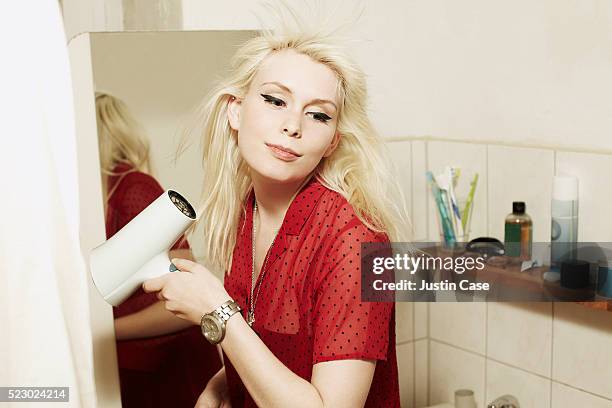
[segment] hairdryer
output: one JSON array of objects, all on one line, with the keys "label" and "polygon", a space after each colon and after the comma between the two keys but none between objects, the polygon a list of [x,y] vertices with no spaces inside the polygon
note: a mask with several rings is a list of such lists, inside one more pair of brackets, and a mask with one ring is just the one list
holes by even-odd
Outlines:
[{"label": "hairdryer", "polygon": [[177,240],[196,219],[196,212],[188,201],[178,193],[172,190],[168,190],[161,195],[113,236],[101,245],[93,249],[90,256],[90,268],[93,281],[95,286],[106,302],[114,306],[121,304],[147,280],[175,270],[169,258],[168,251]]}]

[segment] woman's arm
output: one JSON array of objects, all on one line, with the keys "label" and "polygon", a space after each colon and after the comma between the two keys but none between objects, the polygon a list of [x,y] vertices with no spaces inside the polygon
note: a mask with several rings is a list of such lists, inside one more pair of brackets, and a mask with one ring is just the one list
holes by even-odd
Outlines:
[{"label": "woman's arm", "polygon": [[[159,336],[176,332],[192,326],[189,322],[177,317],[172,313],[166,310],[163,302],[157,302],[137,312],[114,319],[115,335],[117,340],[126,340],[140,338],[145,338]],[[169,256],[171,259],[181,255],[185,259],[193,260],[193,256],[190,248],[169,250]]]},{"label": "woman's arm", "polygon": [[224,339],[220,344],[237,371],[242,381],[258,406],[273,407],[312,408],[325,407],[344,408],[362,407],[365,403],[373,377],[376,364],[375,360],[339,360],[314,364],[311,382],[306,381],[286,367],[267,347],[245,321],[241,314],[237,313],[228,320]]},{"label": "woman's arm", "polygon": [[127,340],[131,339],[153,337],[172,333],[194,326],[190,322],[177,317],[171,312],[167,311],[163,302],[157,302],[135,313],[114,319],[116,340]]}]

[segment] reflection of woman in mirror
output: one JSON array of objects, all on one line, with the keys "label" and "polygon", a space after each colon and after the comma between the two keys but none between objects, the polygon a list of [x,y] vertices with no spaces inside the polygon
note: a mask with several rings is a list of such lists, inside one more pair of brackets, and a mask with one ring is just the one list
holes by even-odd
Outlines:
[{"label": "reflection of woman in mirror", "polygon": [[[221,366],[215,347],[202,341],[201,331],[166,310],[163,303],[154,296],[139,290],[121,305],[114,308],[115,328],[122,399],[123,407],[193,407],[205,383]],[[120,99],[105,93],[96,93],[96,104],[100,157],[103,186],[107,240],[163,193],[162,187],[150,174],[149,145],[140,127],[133,118],[126,105]],[[191,252],[186,239],[180,239],[172,249],[169,255],[191,258]]]},{"label": "reflection of woman in mirror", "polygon": [[268,407],[400,407],[395,344],[394,302],[361,302],[360,243],[407,240],[408,219],[382,153],[382,144],[366,113],[366,77],[332,35],[319,30],[302,29],[298,18],[284,18],[285,27],[250,40],[237,51],[227,78],[215,89],[200,110],[204,143],[204,176],[201,217],[205,233],[205,249],[209,262],[226,270],[223,284],[206,267],[185,259],[172,260],[183,273],[168,274],[145,282],[144,288],[164,300],[169,311],[201,328],[207,340],[222,346],[225,365],[208,384],[199,399],[199,406]]}]

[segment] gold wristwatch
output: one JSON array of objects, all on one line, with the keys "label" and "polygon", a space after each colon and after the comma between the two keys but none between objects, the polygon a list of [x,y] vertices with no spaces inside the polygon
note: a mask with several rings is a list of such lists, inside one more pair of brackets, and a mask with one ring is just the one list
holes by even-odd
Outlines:
[{"label": "gold wristwatch", "polygon": [[203,336],[212,344],[215,345],[219,343],[224,339],[226,328],[226,323],[229,318],[236,313],[241,311],[240,307],[234,300],[229,300],[211,312],[203,315],[200,324]]}]

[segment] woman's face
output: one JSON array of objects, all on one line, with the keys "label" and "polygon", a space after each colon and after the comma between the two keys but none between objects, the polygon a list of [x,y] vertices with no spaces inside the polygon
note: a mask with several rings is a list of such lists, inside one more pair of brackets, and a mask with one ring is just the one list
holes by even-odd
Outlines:
[{"label": "woman's face", "polygon": [[300,182],[318,165],[322,158],[331,155],[339,140],[339,136],[336,131],[337,123],[337,93],[338,80],[334,72],[325,65],[292,50],[284,50],[272,54],[265,59],[253,79],[248,92],[242,100],[235,99],[229,102],[228,117],[231,127],[238,132],[238,146],[242,156],[254,172],[253,177],[259,177],[275,182]]}]

